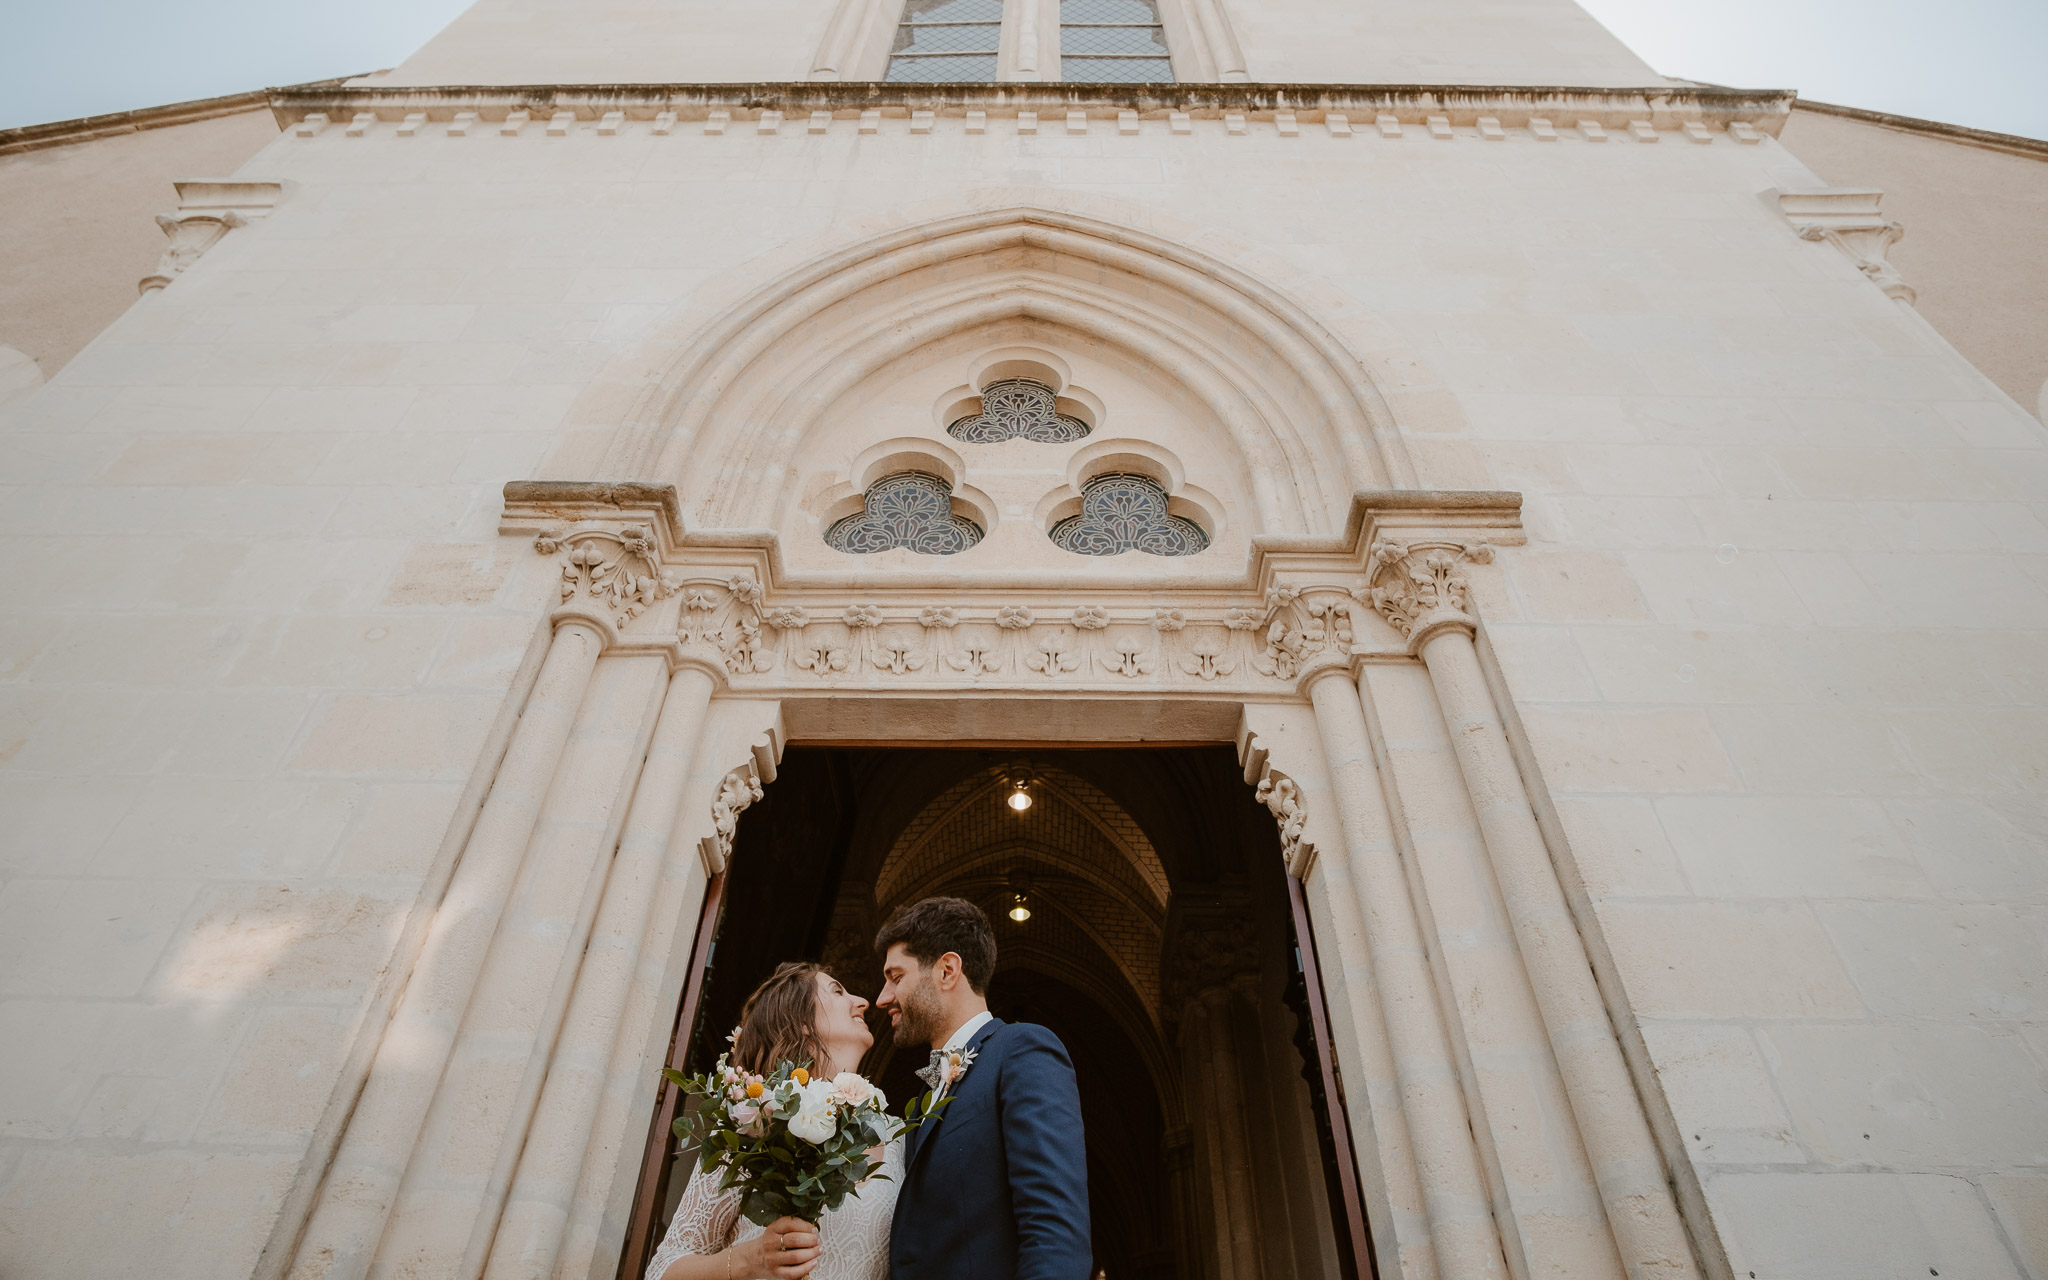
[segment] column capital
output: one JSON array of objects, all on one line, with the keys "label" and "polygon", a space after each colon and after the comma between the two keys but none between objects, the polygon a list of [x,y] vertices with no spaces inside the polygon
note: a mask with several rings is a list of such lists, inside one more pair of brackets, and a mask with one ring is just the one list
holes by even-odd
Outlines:
[{"label": "column capital", "polygon": [[655,538],[647,525],[627,524],[616,528],[583,526],[561,533],[545,532],[535,537],[535,550],[545,556],[556,556],[561,569],[560,604],[553,615],[558,625],[571,617],[594,622],[606,635],[608,644],[617,642],[624,627],[653,604],[675,594],[681,585],[673,573],[663,568]]},{"label": "column capital", "polygon": [[1384,538],[1373,543],[1368,569],[1368,585],[1358,596],[1382,615],[1406,640],[1410,655],[1419,654],[1429,637],[1448,627],[1475,633],[1477,627],[1466,570],[1467,565],[1491,563],[1494,548],[1486,543],[1467,543],[1429,538],[1407,541]]},{"label": "column capital", "polygon": [[1197,1001],[1227,994],[1237,976],[1258,973],[1260,960],[1256,934],[1247,926],[1252,914],[1251,903],[1239,887],[1226,887],[1213,894],[1190,896],[1171,905],[1163,950],[1166,963],[1162,971],[1168,1006],[1191,1011]]},{"label": "column capital", "polygon": [[702,639],[680,638],[668,654],[671,674],[687,669],[696,669],[707,675],[715,691],[726,689],[728,681],[725,655],[718,648]]}]

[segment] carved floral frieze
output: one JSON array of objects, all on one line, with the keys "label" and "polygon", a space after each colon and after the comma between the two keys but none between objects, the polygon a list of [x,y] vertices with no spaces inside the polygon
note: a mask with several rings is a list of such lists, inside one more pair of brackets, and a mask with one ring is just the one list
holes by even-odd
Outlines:
[{"label": "carved floral frieze", "polygon": [[1324,653],[1348,658],[1355,642],[1354,598],[1362,588],[1342,582],[1272,588],[1258,604],[1204,610],[1162,605],[1125,610],[1091,602],[1054,610],[1021,604],[888,606],[861,600],[829,607],[770,603],[758,580],[746,575],[675,581],[613,567],[617,586],[595,579],[611,562],[586,566],[598,553],[582,552],[564,564],[565,591],[600,592],[637,611],[645,600],[680,591],[677,640],[710,646],[735,678],[782,672],[786,679],[1001,678],[1022,682],[1173,681],[1198,687],[1237,678],[1291,683],[1308,659]]}]

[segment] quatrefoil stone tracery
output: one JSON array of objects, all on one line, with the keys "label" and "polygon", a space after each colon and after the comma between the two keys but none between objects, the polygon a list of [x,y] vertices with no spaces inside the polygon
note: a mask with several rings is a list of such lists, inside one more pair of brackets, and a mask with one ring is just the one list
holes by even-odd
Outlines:
[{"label": "quatrefoil stone tracery", "polygon": [[909,471],[877,481],[863,494],[864,511],[835,522],[826,532],[825,541],[836,550],[856,554],[872,554],[901,547],[924,555],[951,555],[978,544],[984,533],[980,526],[952,511],[950,486],[938,477]]},{"label": "quatrefoil stone tracery", "polygon": [[1057,411],[1055,393],[1048,387],[1027,379],[1011,379],[992,383],[981,394],[982,412],[955,421],[946,429],[954,438],[973,443],[995,443],[1019,438],[1041,443],[1070,443],[1091,434],[1087,423]]},{"label": "quatrefoil stone tracery", "polygon": [[1163,556],[1193,555],[1208,548],[1208,535],[1192,521],[1169,514],[1166,492],[1147,476],[1120,473],[1100,476],[1083,485],[1081,513],[1057,522],[1048,533],[1053,542],[1064,550],[1086,555],[1109,556],[1132,550]]}]

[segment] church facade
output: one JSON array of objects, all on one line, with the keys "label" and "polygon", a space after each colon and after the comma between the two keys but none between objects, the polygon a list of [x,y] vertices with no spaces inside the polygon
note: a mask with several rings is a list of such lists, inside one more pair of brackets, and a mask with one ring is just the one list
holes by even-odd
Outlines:
[{"label": "church facade", "polygon": [[483,0],[396,71],[273,96],[282,133],[235,174],[187,180],[141,301],[0,423],[23,496],[9,510],[0,785],[13,850],[1,875],[0,1271],[10,1276],[601,1277],[632,1273],[677,1189],[658,1068],[701,1056],[760,965],[802,952],[867,982],[873,924],[897,902],[954,891],[1001,917],[998,1004],[1062,1031],[1084,1081],[1101,1262],[1110,1277],[2048,1277],[2048,523],[2048,437],[1915,313],[1878,191],[1825,185],[1777,140],[1791,96],[1664,80],[1566,0],[1327,7],[1296,0]]}]

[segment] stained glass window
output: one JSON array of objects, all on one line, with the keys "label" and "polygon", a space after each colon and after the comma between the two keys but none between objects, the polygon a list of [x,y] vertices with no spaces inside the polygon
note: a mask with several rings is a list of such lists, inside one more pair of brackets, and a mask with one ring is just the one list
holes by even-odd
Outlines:
[{"label": "stained glass window", "polygon": [[1190,520],[1169,514],[1167,494],[1157,482],[1141,474],[1112,473],[1091,479],[1082,488],[1082,513],[1057,522],[1050,531],[1051,540],[1060,548],[1084,555],[1108,556],[1134,549],[1151,555],[1178,556],[1195,554],[1208,547],[1208,535]]},{"label": "stained glass window", "polygon": [[974,443],[994,443],[1017,438],[1043,443],[1068,443],[1089,435],[1089,425],[1080,419],[1057,412],[1055,392],[1041,384],[1024,378],[992,382],[981,394],[982,413],[955,421],[946,429],[954,438]]},{"label": "stained glass window", "polygon": [[1155,0],[1061,0],[1061,80],[1075,82],[1164,83],[1175,79]]},{"label": "stained glass window", "polygon": [[1003,0],[907,0],[884,79],[895,82],[993,82],[996,78]]},{"label": "stained glass window", "polygon": [[950,486],[943,479],[923,473],[907,472],[887,477],[872,484],[864,494],[864,511],[833,523],[824,538],[833,549],[854,554],[870,554],[902,547],[924,555],[951,555],[977,544],[985,534],[981,527],[952,511]]}]

